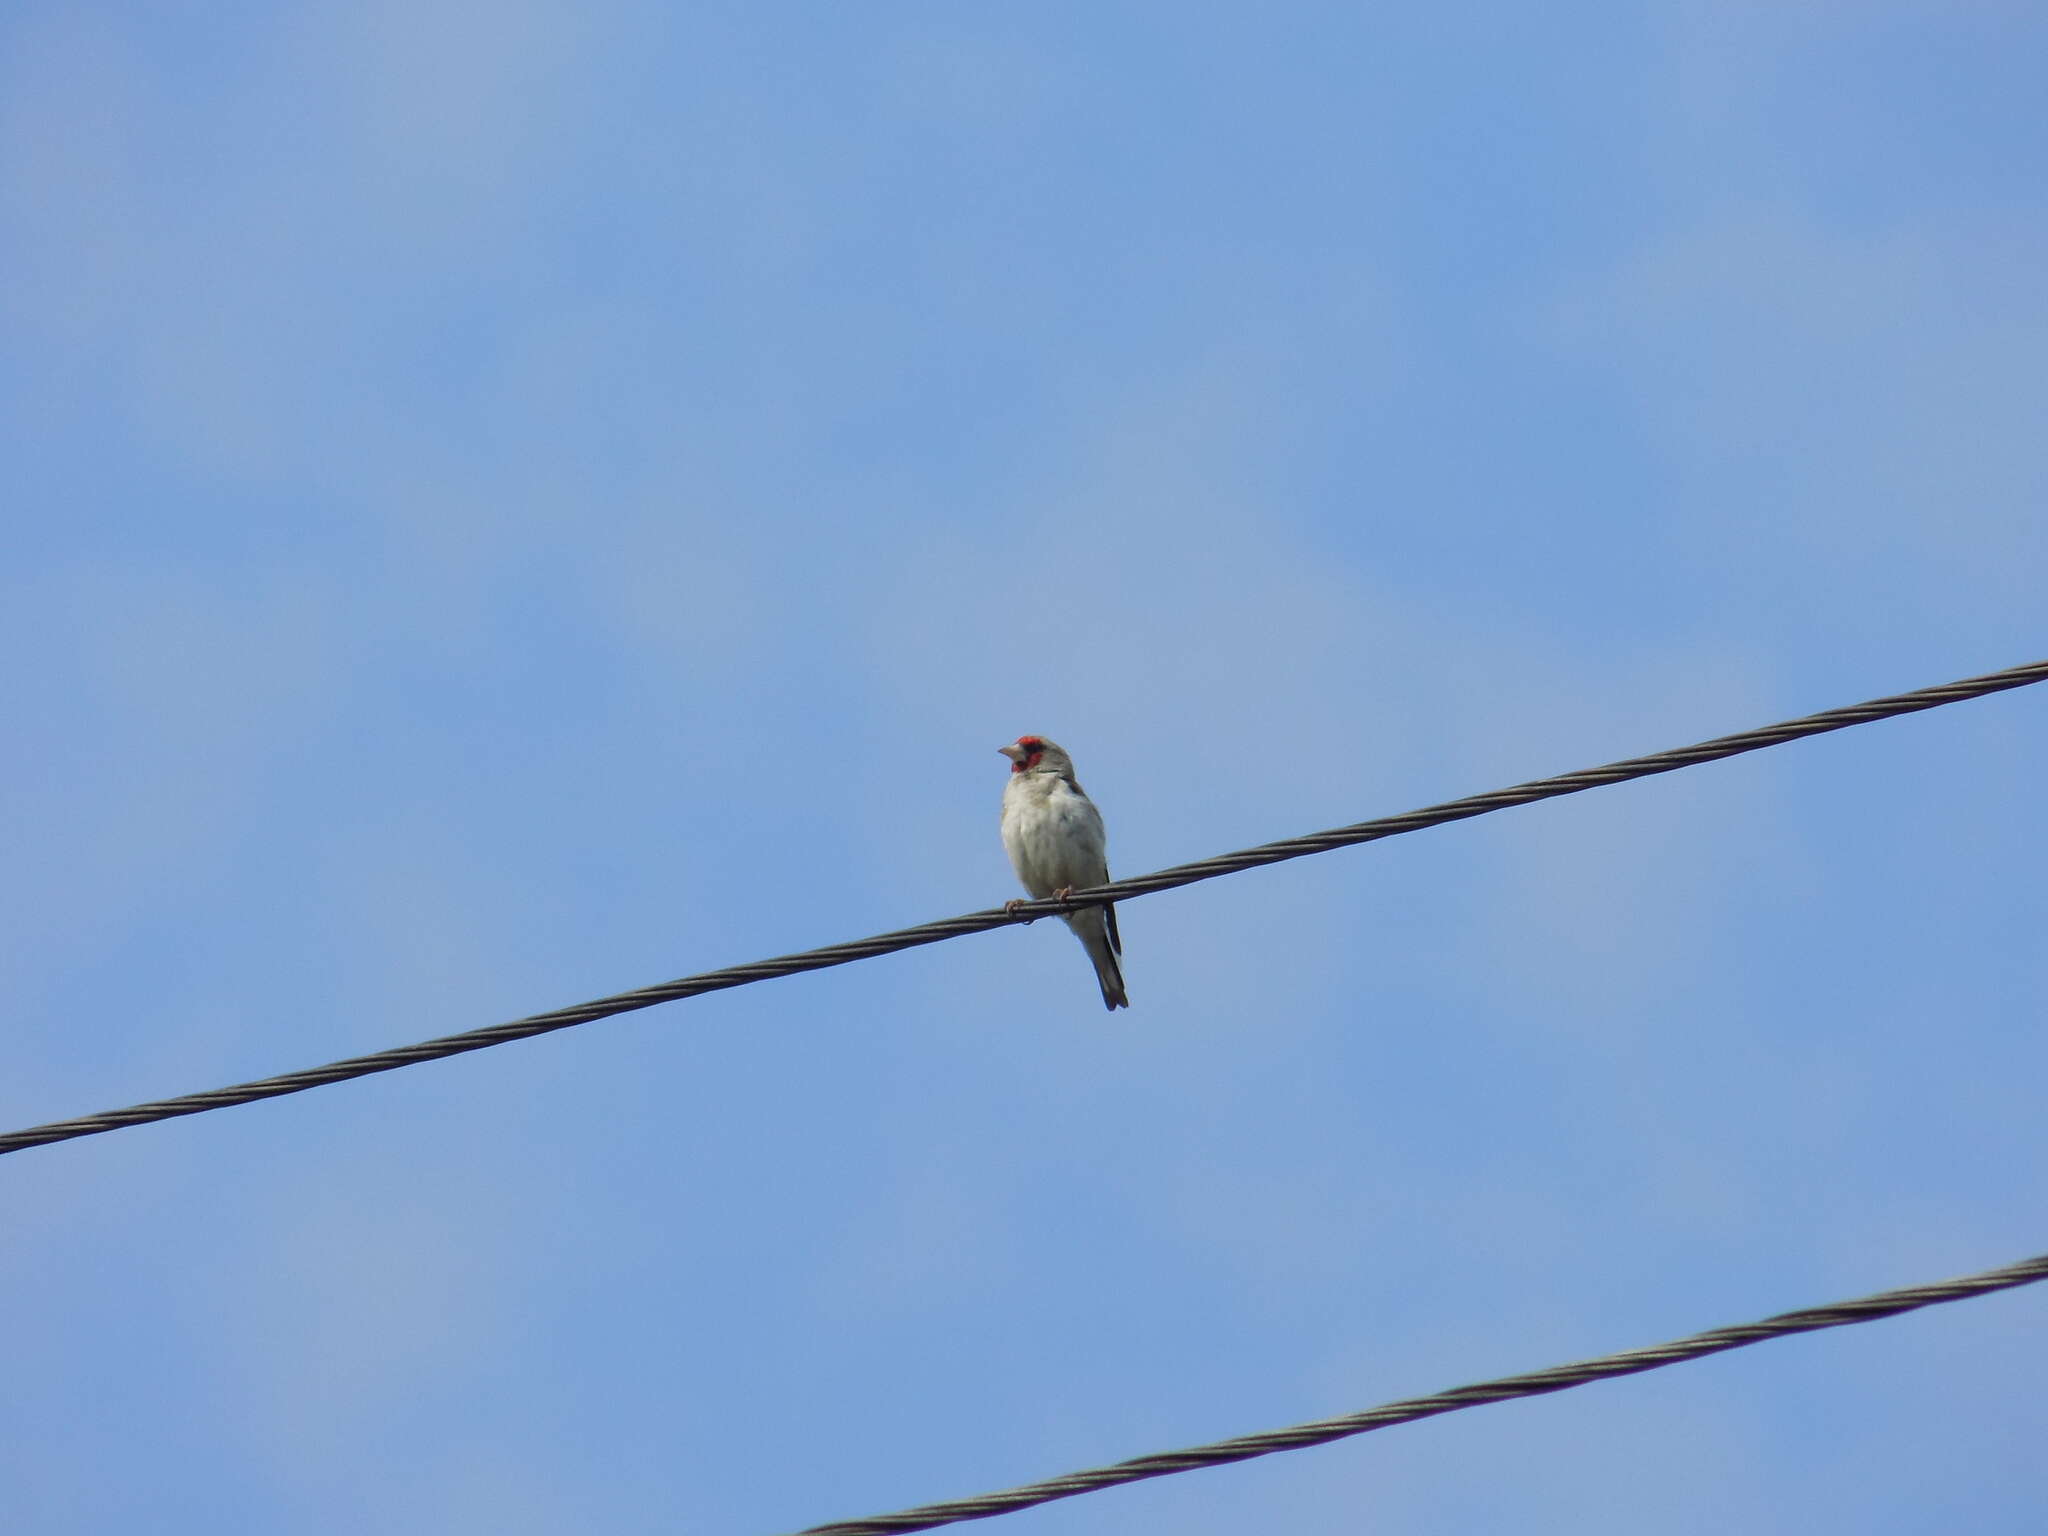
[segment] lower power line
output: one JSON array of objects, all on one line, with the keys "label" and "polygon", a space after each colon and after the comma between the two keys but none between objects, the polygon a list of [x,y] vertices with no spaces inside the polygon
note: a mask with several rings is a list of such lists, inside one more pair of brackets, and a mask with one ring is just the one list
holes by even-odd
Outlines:
[{"label": "lower power line", "polygon": [[1157,1453],[984,1495],[919,1506],[893,1514],[837,1522],[808,1528],[796,1536],[893,1536],[996,1515],[1133,1482],[1299,1449],[1462,1409],[1555,1392],[1611,1378],[1639,1373],[1785,1336],[1877,1320],[1936,1304],[1961,1300],[2048,1279],[2048,1253],[1995,1270],[1783,1314],[1752,1323],[1721,1328],[1660,1344],[1395,1402],[1353,1414],[1225,1440],[1180,1451]]}]

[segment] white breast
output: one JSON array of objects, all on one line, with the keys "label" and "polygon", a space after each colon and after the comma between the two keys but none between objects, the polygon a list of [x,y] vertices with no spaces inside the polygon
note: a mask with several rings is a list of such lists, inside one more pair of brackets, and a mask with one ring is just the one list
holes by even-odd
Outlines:
[{"label": "white breast", "polygon": [[1053,775],[1015,774],[1006,786],[1001,825],[1003,841],[1021,885],[1034,897],[1043,897],[1061,889],[1080,889],[1105,883],[1108,877],[1103,822],[1093,803]]}]

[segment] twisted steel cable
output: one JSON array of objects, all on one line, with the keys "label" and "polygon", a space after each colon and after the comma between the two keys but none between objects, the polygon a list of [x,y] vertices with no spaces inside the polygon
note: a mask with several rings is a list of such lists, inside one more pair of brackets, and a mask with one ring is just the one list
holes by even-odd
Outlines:
[{"label": "twisted steel cable", "polygon": [[1158,1453],[989,1494],[921,1506],[892,1514],[809,1527],[796,1536],[893,1536],[996,1515],[1123,1484],[1303,1448],[1470,1407],[1555,1392],[1601,1380],[1643,1372],[1788,1335],[1872,1321],[1925,1307],[2033,1283],[2048,1277],[2048,1253],[2000,1269],[1783,1314],[1752,1323],[1716,1329],[1664,1343],[1390,1403],[1358,1413],[1225,1440],[1180,1451]]},{"label": "twisted steel cable", "polygon": [[1390,837],[1517,806],[1722,759],[1796,740],[2048,680],[2048,660],[1848,706],[1661,753],[1621,761],[1191,863],[1075,893],[1068,898],[1032,900],[794,954],[698,974],[525,1018],[226,1087],[35,1126],[0,1135],[0,1154],[290,1094],[510,1042],[680,999],[803,972],[819,970],[1060,913],[1163,891],[1244,870]]}]

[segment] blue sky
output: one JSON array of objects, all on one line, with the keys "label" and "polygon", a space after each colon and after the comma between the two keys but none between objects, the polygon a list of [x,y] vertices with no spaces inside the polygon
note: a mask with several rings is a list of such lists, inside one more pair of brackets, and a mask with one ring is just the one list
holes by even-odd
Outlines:
[{"label": "blue sky", "polygon": [[[7,1127],[279,1071],[1004,900],[998,743],[1038,730],[1072,749],[1126,874],[2042,656],[2047,566],[2040,11],[2009,3],[1338,6],[70,6],[23,3],[0,20],[0,426],[12,557],[0,570],[6,838]],[[1133,1010],[1105,1016],[1078,945],[1047,923],[713,997],[347,1086],[7,1158],[0,1466],[17,1528],[39,1532],[776,1532],[1289,1422],[2041,1251],[2046,694],[2034,690],[1131,903],[1122,913]],[[2023,1292],[1009,1517],[1017,1532],[2038,1530],[2043,1295]]]}]

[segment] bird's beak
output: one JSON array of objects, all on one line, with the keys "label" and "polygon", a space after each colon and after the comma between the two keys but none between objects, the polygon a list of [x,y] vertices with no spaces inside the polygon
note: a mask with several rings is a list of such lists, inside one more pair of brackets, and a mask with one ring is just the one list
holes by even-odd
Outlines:
[{"label": "bird's beak", "polygon": [[1009,758],[1015,764],[1021,764],[1026,754],[1022,748],[1014,744],[1010,744],[998,748],[999,753]]}]

